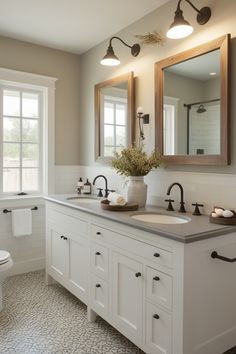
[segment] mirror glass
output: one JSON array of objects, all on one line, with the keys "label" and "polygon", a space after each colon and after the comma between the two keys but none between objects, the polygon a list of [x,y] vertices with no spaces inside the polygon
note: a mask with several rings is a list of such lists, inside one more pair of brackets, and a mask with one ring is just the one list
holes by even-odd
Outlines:
[{"label": "mirror glass", "polygon": [[164,156],[166,163],[173,164],[224,165],[229,164],[229,141],[228,137],[229,121],[229,51],[230,35],[226,35],[212,41],[186,51],[167,58],[155,64],[155,76],[156,94],[155,98],[156,122],[156,149]]},{"label": "mirror glass", "polygon": [[95,86],[95,96],[96,100],[95,103],[96,135],[96,158],[105,158],[112,157],[115,152],[119,152],[124,148],[131,144],[133,131],[133,73],[131,73],[100,83]]},{"label": "mirror glass", "polygon": [[164,69],[164,100],[163,109],[164,129],[163,133],[164,145],[164,155],[216,155],[220,154],[220,51],[216,50],[211,52],[189,60],[176,64]]}]

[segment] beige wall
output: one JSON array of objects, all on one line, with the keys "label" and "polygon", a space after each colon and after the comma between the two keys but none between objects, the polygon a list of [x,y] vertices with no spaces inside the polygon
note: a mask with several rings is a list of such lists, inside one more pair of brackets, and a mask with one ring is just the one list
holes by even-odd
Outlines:
[{"label": "beige wall", "polygon": [[[118,42],[114,42],[114,48],[122,63],[119,67],[115,67],[111,68],[102,66],[99,61],[105,54],[108,44],[108,40],[95,47],[86,53],[81,58],[81,87],[83,88],[80,95],[81,103],[80,165],[94,165],[94,84],[133,70],[136,78],[136,106],[143,106],[145,113],[149,113],[151,121],[149,127],[145,127],[146,131],[146,142],[148,142],[148,149],[154,148],[154,63],[169,56],[196,46],[221,36],[227,33],[231,33],[232,37],[236,37],[236,24],[235,20],[236,6],[236,0],[198,0],[198,7],[210,5],[212,12],[212,17],[209,23],[203,26],[196,25],[196,12],[186,3],[182,4],[184,11],[185,18],[194,25],[195,31],[190,37],[180,40],[172,40],[168,39],[164,45],[160,47],[156,46],[143,46],[140,55],[136,58],[132,58],[128,49]],[[118,33],[118,35],[129,43],[134,43],[136,39],[134,37],[135,34],[143,34],[156,29],[165,33],[173,19],[176,4],[176,0],[171,1]],[[195,171],[225,173],[236,173],[236,142],[234,138],[236,135],[236,124],[234,123],[236,112],[236,102],[232,98],[231,131],[231,137],[232,165],[227,167],[201,166],[173,166],[168,168],[174,170]],[[231,92],[233,98],[236,91],[236,73],[235,63],[236,49],[236,40],[232,39],[232,67]]]},{"label": "beige wall", "polygon": [[79,121],[79,81],[80,77],[79,62],[79,56],[77,55],[45,47],[3,37],[0,37],[0,66],[6,68],[33,73],[55,77],[59,80],[56,83],[56,124],[55,129],[56,149],[56,165],[74,165],[79,164],[79,134],[80,130]]}]

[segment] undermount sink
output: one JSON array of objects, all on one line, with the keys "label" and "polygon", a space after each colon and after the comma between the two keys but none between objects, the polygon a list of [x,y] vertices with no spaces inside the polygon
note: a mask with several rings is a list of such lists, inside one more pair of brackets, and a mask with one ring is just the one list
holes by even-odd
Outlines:
[{"label": "undermount sink", "polygon": [[156,213],[146,213],[142,214],[136,214],[131,216],[131,218],[136,220],[148,223],[168,224],[180,224],[187,223],[192,220],[191,219],[187,217],[181,217],[172,215],[168,215]]},{"label": "undermount sink", "polygon": [[83,203],[97,203],[100,201],[97,198],[93,197],[70,197],[66,199],[72,202],[80,204]]}]

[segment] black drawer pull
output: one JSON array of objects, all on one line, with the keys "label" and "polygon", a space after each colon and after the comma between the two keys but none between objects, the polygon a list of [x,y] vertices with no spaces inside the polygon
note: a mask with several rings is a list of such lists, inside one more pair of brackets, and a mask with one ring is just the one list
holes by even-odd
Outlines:
[{"label": "black drawer pull", "polygon": [[67,237],[63,236],[60,236],[61,239],[67,240]]},{"label": "black drawer pull", "polygon": [[152,278],[154,279],[152,280],[159,281],[160,279],[160,277],[156,276]]},{"label": "black drawer pull", "polygon": [[100,284],[96,284],[96,287],[99,288],[102,286]]},{"label": "black drawer pull", "polygon": [[101,255],[101,253],[100,252],[96,252],[95,255]]},{"label": "black drawer pull", "polygon": [[153,318],[158,319],[161,317],[157,314],[155,314],[154,313]]},{"label": "black drawer pull", "polygon": [[214,251],[211,253],[211,257],[214,259],[216,258],[224,261],[227,262],[231,263],[236,262],[236,258],[230,258],[223,256],[219,255],[216,251]]},{"label": "black drawer pull", "polygon": [[139,272],[135,273],[136,278],[137,277],[140,277],[142,275],[140,274],[142,273]]},{"label": "black drawer pull", "polygon": [[154,255],[152,256],[156,257],[160,257],[160,254],[158,253],[154,253]]},{"label": "black drawer pull", "polygon": [[96,232],[96,235],[101,235],[101,232]]}]

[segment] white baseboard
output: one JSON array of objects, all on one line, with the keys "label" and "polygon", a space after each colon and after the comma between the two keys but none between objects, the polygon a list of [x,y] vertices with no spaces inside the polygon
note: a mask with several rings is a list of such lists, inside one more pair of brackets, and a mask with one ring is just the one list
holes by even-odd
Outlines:
[{"label": "white baseboard", "polygon": [[34,259],[21,262],[15,262],[11,271],[11,275],[13,275],[25,273],[42,269],[45,269],[45,258],[41,258],[37,259]]}]

